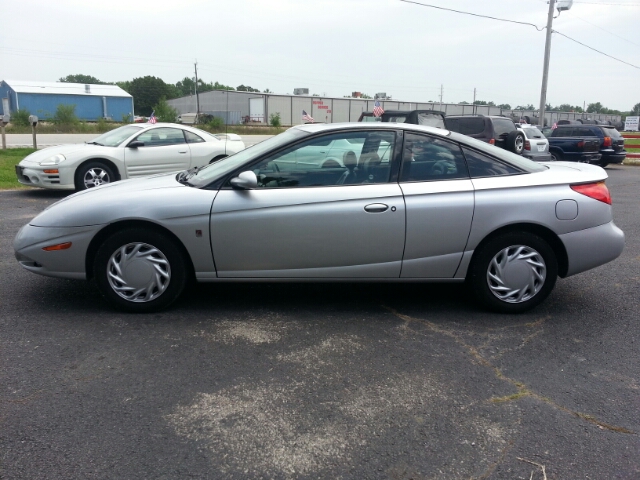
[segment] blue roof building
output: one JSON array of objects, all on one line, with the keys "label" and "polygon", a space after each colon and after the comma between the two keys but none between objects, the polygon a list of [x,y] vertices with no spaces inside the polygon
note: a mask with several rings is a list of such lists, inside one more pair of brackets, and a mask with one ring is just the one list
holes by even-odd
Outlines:
[{"label": "blue roof building", "polygon": [[133,120],[133,97],[121,88],[115,85],[84,84],[55,82],[41,82],[4,80],[0,84],[0,114],[11,114],[20,109],[27,109],[30,114],[37,115],[42,121],[54,117],[58,105],[75,105],[75,113],[80,120],[95,121],[102,118],[121,122],[127,114]]}]

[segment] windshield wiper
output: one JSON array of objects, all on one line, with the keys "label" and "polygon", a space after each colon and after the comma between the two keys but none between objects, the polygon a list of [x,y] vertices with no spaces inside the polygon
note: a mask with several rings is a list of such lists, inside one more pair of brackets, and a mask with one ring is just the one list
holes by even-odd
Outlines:
[{"label": "windshield wiper", "polygon": [[105,145],[94,141],[91,142],[84,142],[87,144],[91,144],[100,146],[104,146]]},{"label": "windshield wiper", "polygon": [[190,169],[182,171],[177,174],[176,179],[178,182],[186,185],[190,185],[188,181],[188,180],[196,174],[198,173],[199,167],[194,167]]}]

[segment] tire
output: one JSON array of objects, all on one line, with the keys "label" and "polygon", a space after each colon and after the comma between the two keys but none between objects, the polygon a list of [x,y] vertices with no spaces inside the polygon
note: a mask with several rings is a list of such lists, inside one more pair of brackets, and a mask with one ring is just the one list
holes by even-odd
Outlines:
[{"label": "tire", "polygon": [[105,240],[99,248],[94,259],[94,274],[97,287],[106,300],[120,309],[136,313],[152,312],[166,307],[175,301],[183,291],[188,279],[188,260],[182,252],[181,246],[167,236],[152,230],[136,227],[116,232]]},{"label": "tire", "polygon": [[551,157],[551,161],[561,161],[562,159],[561,155],[555,152],[550,152]]},{"label": "tire", "polygon": [[516,130],[509,133],[507,137],[507,141],[506,145],[508,150],[519,155],[523,153],[524,149],[525,139],[523,133]]},{"label": "tire", "polygon": [[76,191],[84,190],[116,181],[117,179],[112,169],[104,163],[97,161],[91,161],[84,164],[77,170],[75,180]]},{"label": "tire", "polygon": [[547,242],[537,235],[526,232],[511,232],[496,237],[490,240],[476,252],[467,279],[477,299],[488,309],[502,313],[520,313],[532,309],[546,299],[554,287],[557,279],[558,271],[557,259],[552,249]]}]

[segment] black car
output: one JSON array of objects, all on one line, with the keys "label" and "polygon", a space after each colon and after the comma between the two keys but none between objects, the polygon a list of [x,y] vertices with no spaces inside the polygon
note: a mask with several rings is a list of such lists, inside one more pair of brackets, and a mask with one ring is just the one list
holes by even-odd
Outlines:
[{"label": "black car", "polygon": [[583,125],[571,124],[567,125],[558,125],[552,132],[549,138],[560,137],[599,137],[600,145],[599,151],[602,156],[598,164],[603,167],[609,164],[619,164],[623,162],[626,157],[626,151],[624,147],[624,139],[615,127],[608,125],[582,124]]},{"label": "black car", "polygon": [[518,130],[513,120],[507,117],[497,116],[488,116],[479,115],[475,116],[445,116],[445,125],[446,129],[463,134],[494,145],[513,152],[517,154],[522,154],[524,150],[525,142],[524,134]]}]

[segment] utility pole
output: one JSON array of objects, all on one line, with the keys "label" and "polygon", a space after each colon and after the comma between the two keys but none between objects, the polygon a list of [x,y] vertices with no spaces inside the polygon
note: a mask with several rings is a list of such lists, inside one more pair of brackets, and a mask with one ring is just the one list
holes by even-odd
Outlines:
[{"label": "utility pole", "polygon": [[443,86],[441,83],[440,100],[440,111],[442,111],[443,99]]},{"label": "utility pole", "polygon": [[548,18],[546,30],[546,38],[544,60],[542,85],[541,90],[539,117],[539,125],[544,128],[544,119],[546,104],[546,99],[548,79],[548,74],[550,55],[552,28],[553,16],[555,4],[555,0],[549,0],[549,5]]},{"label": "utility pole", "polygon": [[194,64],[195,74],[195,83],[196,103],[196,124],[198,119],[198,118],[200,110],[199,101],[199,96],[197,86],[198,86],[197,65],[197,59]]},{"label": "utility pole", "polygon": [[474,88],[473,99],[473,101],[472,106],[473,104],[472,110],[475,115],[476,112],[476,108],[475,104],[476,100],[476,88]]}]

